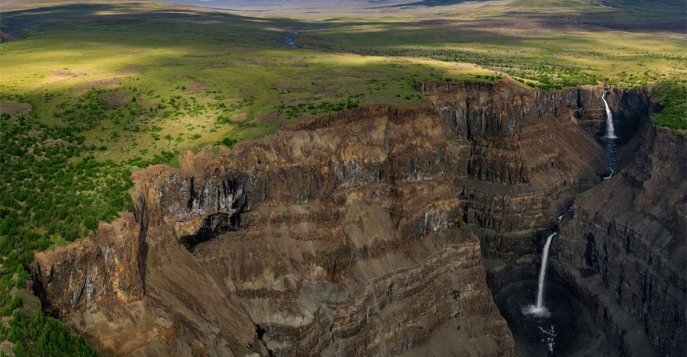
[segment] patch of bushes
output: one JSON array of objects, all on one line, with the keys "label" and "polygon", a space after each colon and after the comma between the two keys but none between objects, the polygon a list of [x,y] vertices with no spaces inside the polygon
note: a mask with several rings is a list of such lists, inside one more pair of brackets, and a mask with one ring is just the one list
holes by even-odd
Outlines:
[{"label": "patch of bushes", "polygon": [[[361,51],[352,51],[350,52],[371,55],[405,57],[426,57],[445,62],[473,63],[500,72],[506,73],[511,76],[538,82],[537,87],[548,90],[581,85],[598,83],[602,78],[573,66],[554,65],[531,63],[516,63],[512,60],[506,60],[468,51],[445,49],[434,50],[417,48],[406,48],[404,49],[368,49]],[[498,80],[500,76],[477,76],[489,80]],[[530,85],[535,84],[521,80],[521,82]]]},{"label": "patch of bushes", "polygon": [[227,137],[220,141],[220,144],[224,145],[231,148],[232,147],[239,142],[237,140],[233,138]]},{"label": "patch of bushes", "polygon": [[[13,286],[21,286],[30,277],[25,268],[32,260],[34,251],[46,249],[57,242],[73,241],[83,237],[97,228],[98,222],[113,220],[122,211],[130,211],[134,207],[127,191],[132,187],[131,176],[132,162],[97,161],[90,153],[104,148],[86,147],[80,131],[80,126],[76,124],[65,127],[49,127],[26,117],[13,117],[3,113],[0,117],[0,175],[0,254],[3,258],[0,270],[0,311],[3,316],[12,316],[9,327],[1,330],[4,337],[15,343],[16,356],[92,355],[86,344],[78,338],[70,335],[60,323],[37,312],[35,316],[26,315],[17,309],[22,303],[10,295]],[[159,159],[169,159],[167,154]],[[140,162],[142,167],[150,162]]]},{"label": "patch of bushes", "polygon": [[316,115],[356,108],[360,105],[360,95],[356,96],[348,96],[345,101],[333,102],[324,101],[305,103],[301,103],[293,105],[288,105],[281,103],[277,108],[278,115],[285,115],[289,119],[295,119],[307,114],[308,115]]},{"label": "patch of bushes", "polygon": [[71,335],[65,326],[55,319],[44,315],[39,311],[29,314],[22,311],[17,311],[10,322],[8,327],[3,327],[0,335],[7,340],[14,341],[15,345],[13,351],[16,357],[58,356],[71,357],[95,357],[96,353],[92,350],[80,336]]},{"label": "patch of bushes", "polygon": [[477,75],[476,78],[479,79],[484,79],[490,81],[496,81],[501,79],[502,77],[499,75]]},{"label": "patch of bushes", "polygon": [[[71,127],[82,131],[96,128],[101,122],[110,121],[117,125],[124,125],[124,130],[133,130],[141,121],[145,121],[157,115],[159,110],[157,107],[145,108],[140,105],[143,94],[137,95],[138,91],[134,88],[129,88],[126,93],[123,89],[104,89],[96,88],[90,90],[76,100],[59,104],[54,114],[55,118],[63,120]],[[131,98],[127,92],[133,92]]]},{"label": "patch of bushes", "polygon": [[652,118],[657,125],[670,128],[682,130],[687,130],[687,86],[674,82],[670,83],[664,83],[656,87],[653,96],[657,98],[665,107],[658,113],[653,114]]}]

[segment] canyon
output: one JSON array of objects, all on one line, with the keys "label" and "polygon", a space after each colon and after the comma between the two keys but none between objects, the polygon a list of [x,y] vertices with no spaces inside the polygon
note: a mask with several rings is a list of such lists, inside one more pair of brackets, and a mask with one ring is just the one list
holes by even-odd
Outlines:
[{"label": "canyon", "polygon": [[615,117],[617,173],[606,181],[609,161],[603,139],[606,125],[602,86],[591,86],[548,92],[506,80],[495,82],[424,82],[415,86],[433,105],[427,108],[405,109],[383,106],[365,107],[297,122],[264,139],[244,142],[220,153],[188,153],[179,158],[180,168],[157,165],[133,174],[135,213],[126,213],[80,242],[37,254],[32,265],[33,288],[46,312],[62,320],[104,355],[463,355],[510,356],[525,353],[505,303],[516,282],[536,279],[542,245],[554,227],[561,232],[551,243],[550,274],[566,296],[584,305],[590,322],[603,328],[601,346],[619,354],[681,356],[685,353],[687,306],[687,140],[683,132],[654,127],[648,116],[662,106],[652,100],[650,89],[610,90],[605,97]]}]

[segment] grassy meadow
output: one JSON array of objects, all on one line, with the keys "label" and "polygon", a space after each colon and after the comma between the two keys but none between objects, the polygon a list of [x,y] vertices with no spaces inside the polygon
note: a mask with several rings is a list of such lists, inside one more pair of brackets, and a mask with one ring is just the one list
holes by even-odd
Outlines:
[{"label": "grassy meadow", "polygon": [[430,80],[470,80],[491,81],[508,76],[531,86],[552,89],[583,84],[606,83],[620,88],[667,82],[659,87],[668,108],[655,118],[659,124],[687,130],[685,107],[687,76],[687,40],[682,22],[686,15],[682,1],[606,0],[520,0],[476,2],[444,6],[358,8],[341,6],[335,13],[323,11],[301,12],[292,10],[236,13],[143,1],[112,1],[0,0],[0,163],[0,313],[13,317],[0,326],[0,340],[11,341],[15,355],[75,355],[92,353],[80,338],[69,335],[61,324],[29,309],[16,292],[29,279],[25,269],[35,250],[64,244],[90,234],[100,222],[115,219],[120,211],[132,210],[130,173],[153,163],[174,164],[177,155],[186,150],[218,150],[244,140],[261,137],[292,121],[369,104],[388,104],[401,107],[429,106],[429,102],[411,88],[415,82]]}]

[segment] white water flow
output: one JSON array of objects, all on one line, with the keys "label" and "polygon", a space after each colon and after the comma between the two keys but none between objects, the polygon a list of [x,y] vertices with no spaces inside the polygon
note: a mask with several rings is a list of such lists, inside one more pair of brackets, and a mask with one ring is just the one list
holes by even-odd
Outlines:
[{"label": "white water flow", "polygon": [[602,97],[605,107],[607,123],[607,138],[610,139],[617,139],[617,137],[614,132],[613,116],[609,106],[605,98],[607,92],[604,90]]},{"label": "white water flow", "polygon": [[609,176],[603,178],[603,180],[608,180],[612,178],[614,174],[614,170],[611,170],[610,174],[609,175]]},{"label": "white water flow", "polygon": [[523,309],[523,313],[532,315],[540,317],[544,317],[549,316],[549,311],[544,305],[544,288],[546,272],[549,250],[553,237],[557,235],[557,233],[553,233],[548,236],[544,247],[540,269],[538,285],[538,291],[536,303],[535,305],[530,305]]}]

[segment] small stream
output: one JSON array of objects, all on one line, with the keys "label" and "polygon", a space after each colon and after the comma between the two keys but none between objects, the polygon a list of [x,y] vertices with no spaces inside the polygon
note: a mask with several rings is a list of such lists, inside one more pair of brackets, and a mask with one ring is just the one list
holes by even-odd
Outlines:
[{"label": "small stream", "polygon": [[300,35],[301,31],[300,29],[297,29],[285,36],[283,38],[281,42],[283,46],[284,46],[291,49],[299,49],[303,47],[296,41],[296,40],[299,35]]}]

